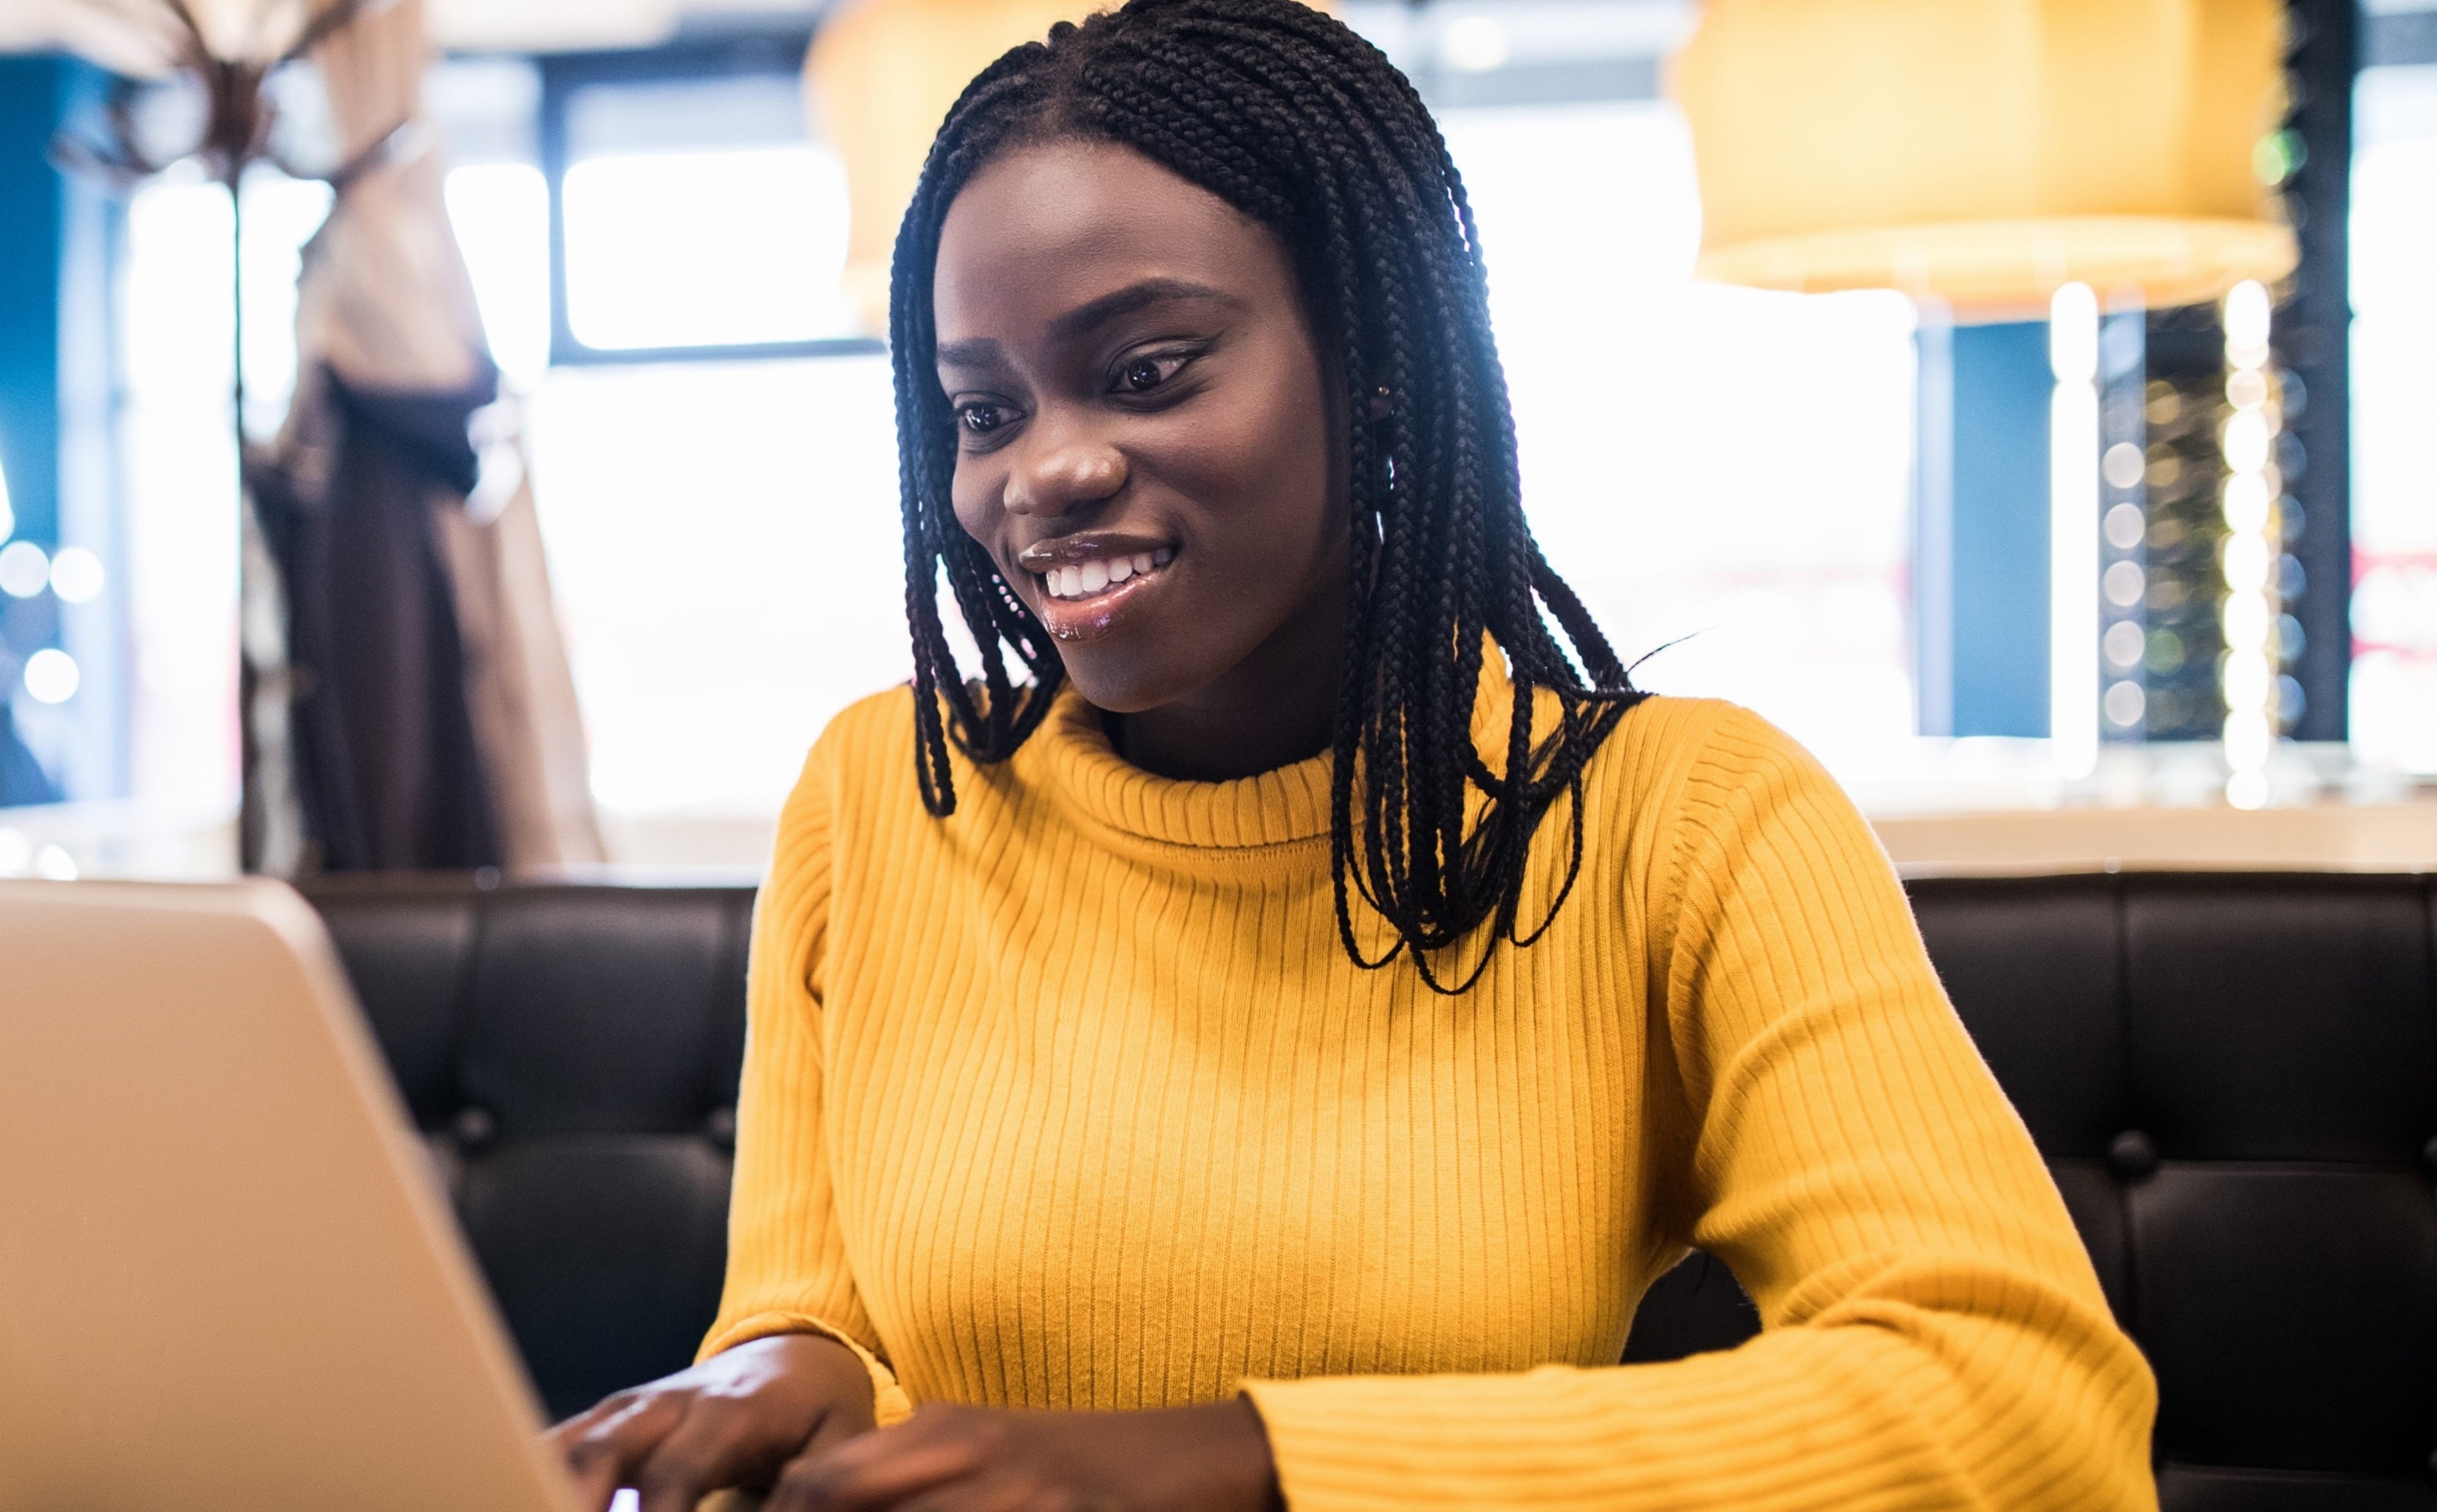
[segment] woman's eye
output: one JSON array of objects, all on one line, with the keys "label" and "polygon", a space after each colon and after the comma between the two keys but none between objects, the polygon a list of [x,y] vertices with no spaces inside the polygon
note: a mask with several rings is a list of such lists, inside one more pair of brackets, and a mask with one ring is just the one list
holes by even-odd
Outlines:
[{"label": "woman's eye", "polygon": [[1129,358],[1120,363],[1115,374],[1115,389],[1124,394],[1142,394],[1154,390],[1171,379],[1189,359],[1186,353]]},{"label": "woman's eye", "polygon": [[978,435],[987,435],[997,430],[1006,418],[999,406],[983,403],[969,403],[958,407],[956,413],[959,424],[967,432]]}]

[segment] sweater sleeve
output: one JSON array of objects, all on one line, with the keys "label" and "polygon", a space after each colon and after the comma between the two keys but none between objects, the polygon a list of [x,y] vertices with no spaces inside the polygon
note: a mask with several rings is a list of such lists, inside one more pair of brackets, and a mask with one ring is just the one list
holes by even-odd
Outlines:
[{"label": "sweater sleeve", "polygon": [[2031,1141],[1947,1004],[1891,870],[1862,818],[1811,758],[1759,718],[1735,710],[1719,718],[1671,798],[1650,891],[1653,980],[1681,1074],[1691,1154],[1683,1237],[1723,1257],[1758,1303],[1764,1331],[1741,1348],[1658,1364],[1541,1368],[1519,1376],[1324,1379],[1252,1384],[1293,1512],[1528,1504],[1601,1508],[2154,1507],[2148,1445],[2156,1395],[2146,1363],[2113,1322],[2085,1253]]},{"label": "sweater sleeve", "polygon": [[772,866],[756,903],[747,979],[747,1040],[740,1089],[727,1276],[720,1310],[698,1353],[701,1359],[754,1339],[787,1332],[815,1332],[833,1338],[855,1352],[871,1375],[879,1422],[884,1426],[908,1415],[912,1405],[889,1365],[854,1282],[838,1225],[826,1144],[821,975],[829,912],[832,869],[830,770],[817,745],[781,815]]}]

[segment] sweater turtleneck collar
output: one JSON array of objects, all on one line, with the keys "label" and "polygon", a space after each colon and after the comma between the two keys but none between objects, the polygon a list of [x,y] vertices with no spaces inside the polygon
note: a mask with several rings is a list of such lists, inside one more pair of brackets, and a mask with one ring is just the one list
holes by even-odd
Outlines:
[{"label": "sweater turtleneck collar", "polygon": [[1198,848],[1234,850],[1312,841],[1328,834],[1331,754],[1324,753],[1254,776],[1219,782],[1178,780],[1153,774],[1126,761],[1112,746],[1101,712],[1069,684],[1060,691],[1045,720],[1018,759],[1033,763],[1043,783],[1084,818],[1143,839]]},{"label": "sweater turtleneck collar", "polygon": [[[1018,757],[1040,782],[1080,816],[1130,835],[1163,843],[1216,850],[1239,850],[1318,840],[1328,835],[1332,755],[1328,752],[1246,778],[1216,782],[1179,780],[1156,775],[1128,762],[1113,749],[1102,714],[1069,683],[1061,689],[1043,724]],[[1494,644],[1485,658],[1470,729],[1477,747],[1490,769],[1502,771],[1506,721],[1514,694]],[[1544,712],[1553,722],[1552,705]]]}]

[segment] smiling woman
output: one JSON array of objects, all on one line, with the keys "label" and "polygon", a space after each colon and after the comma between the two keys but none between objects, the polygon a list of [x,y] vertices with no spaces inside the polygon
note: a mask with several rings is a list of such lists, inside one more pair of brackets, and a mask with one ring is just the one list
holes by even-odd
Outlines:
[{"label": "smiling woman", "polygon": [[[1513,429],[1464,188],[1415,93],[1375,49],[1294,0],[1135,0],[986,69],[942,126],[896,247],[891,322],[915,681],[844,712],[815,745],[786,812],[756,921],[727,1293],[695,1368],[618,1397],[557,1431],[595,1504],[634,1485],[645,1512],[680,1512],[714,1486],[767,1487],[773,1512],[828,1508],[2145,1506],[2152,1380],[2112,1318],[2053,1184],[1945,1001],[1883,854],[1833,782],[1781,733],[1726,704],[1643,697],[1524,526]],[[1695,1243],[1725,1259],[1759,1304],[1764,1333],[1740,1349],[1656,1365],[1618,1364],[1637,1302]],[[941,622],[941,581],[982,659],[969,676]]]},{"label": "smiling woman", "polygon": [[[1329,741],[1347,591],[1350,505],[1320,351],[1279,237],[1220,200],[1131,150],[1061,144],[1010,152],[975,176],[944,218],[935,284],[938,380],[960,428],[952,485],[956,521],[1056,641],[1064,669],[1088,702],[1110,714],[1118,750],[1135,765],[1169,777],[1212,780],[1248,776],[1319,753]],[[1151,571],[1131,576],[1137,555]]]}]

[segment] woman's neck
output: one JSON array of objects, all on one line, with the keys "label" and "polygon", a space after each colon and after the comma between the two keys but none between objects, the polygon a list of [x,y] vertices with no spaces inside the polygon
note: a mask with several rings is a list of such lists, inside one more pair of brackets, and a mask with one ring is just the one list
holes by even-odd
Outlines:
[{"label": "woman's neck", "polygon": [[1159,776],[1188,781],[1230,781],[1270,771],[1313,757],[1329,748],[1334,730],[1345,610],[1342,595],[1329,595],[1280,629],[1234,669],[1183,700],[1129,714],[1103,713],[1103,722],[1115,752],[1130,764]]}]

